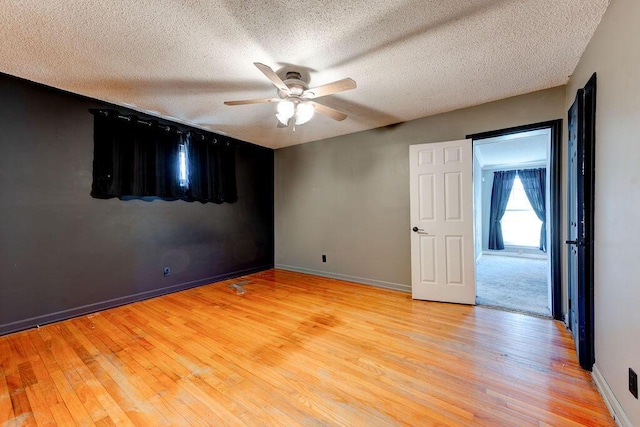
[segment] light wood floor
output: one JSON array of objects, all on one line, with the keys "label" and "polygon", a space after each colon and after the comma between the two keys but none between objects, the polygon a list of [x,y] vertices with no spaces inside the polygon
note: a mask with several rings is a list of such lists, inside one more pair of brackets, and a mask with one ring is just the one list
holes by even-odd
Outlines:
[{"label": "light wood floor", "polygon": [[[386,425],[587,426],[614,425],[588,373],[579,368],[570,337],[560,322],[478,307],[412,301],[407,294],[289,272],[271,270],[238,279],[205,286],[15,334],[0,337],[0,425],[301,425],[382,426]],[[241,280],[250,280],[245,295],[237,295],[227,286]]]}]

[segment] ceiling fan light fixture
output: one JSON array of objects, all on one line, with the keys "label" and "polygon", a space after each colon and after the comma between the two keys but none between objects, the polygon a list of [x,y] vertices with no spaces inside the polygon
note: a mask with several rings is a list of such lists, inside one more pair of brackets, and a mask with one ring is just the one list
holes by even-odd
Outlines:
[{"label": "ceiling fan light fixture", "polygon": [[295,106],[293,102],[289,100],[284,100],[286,101],[279,102],[277,106],[277,110],[276,117],[280,123],[286,126],[291,118],[295,113]]},{"label": "ceiling fan light fixture", "polygon": [[295,125],[301,125],[309,121],[313,117],[315,109],[313,104],[306,102],[302,102],[297,104],[296,108],[295,117]]}]

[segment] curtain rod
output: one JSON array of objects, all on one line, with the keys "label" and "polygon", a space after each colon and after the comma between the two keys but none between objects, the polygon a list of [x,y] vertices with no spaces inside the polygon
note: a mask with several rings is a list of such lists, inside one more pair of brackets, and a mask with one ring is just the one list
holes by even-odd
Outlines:
[{"label": "curtain rod", "polygon": [[156,122],[150,121],[145,120],[141,119],[134,115],[124,115],[116,112],[112,112],[108,110],[93,110],[97,113],[106,117],[110,116],[123,120],[130,122],[135,121],[136,123],[146,125],[150,127],[154,125],[168,132],[172,130],[178,134],[184,134],[189,132],[184,132],[171,126],[166,125],[162,125]]},{"label": "curtain rod", "polygon": [[[137,123],[149,126],[155,126],[166,131],[173,131],[181,135],[193,136],[203,141],[210,139],[213,144],[217,144],[220,142],[217,137],[209,137],[204,133],[193,130],[186,131],[182,131],[173,126],[165,125],[160,124],[154,121],[143,120],[134,115],[124,115],[114,110],[96,109],[90,109],[89,111],[93,114],[98,114],[107,117],[113,117],[130,122],[134,120]],[[229,147],[232,145],[229,141],[224,141],[224,146]]]}]

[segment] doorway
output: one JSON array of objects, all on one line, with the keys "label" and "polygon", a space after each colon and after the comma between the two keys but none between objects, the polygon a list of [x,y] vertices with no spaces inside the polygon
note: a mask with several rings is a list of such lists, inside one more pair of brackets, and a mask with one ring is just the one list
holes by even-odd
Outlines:
[{"label": "doorway", "polygon": [[561,315],[560,248],[558,233],[554,233],[560,224],[560,200],[559,155],[562,121],[558,120],[468,136],[473,139],[474,222],[477,304],[502,309],[558,319]]}]

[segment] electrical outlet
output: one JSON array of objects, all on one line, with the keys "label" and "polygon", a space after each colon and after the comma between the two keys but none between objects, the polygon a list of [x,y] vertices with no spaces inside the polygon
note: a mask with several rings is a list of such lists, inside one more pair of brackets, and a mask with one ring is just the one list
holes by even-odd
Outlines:
[{"label": "electrical outlet", "polygon": [[325,256],[323,253],[322,258],[322,262],[325,263],[327,262],[326,254]]},{"label": "electrical outlet", "polygon": [[637,375],[633,369],[629,367],[629,390],[636,399],[638,399],[638,380]]},{"label": "electrical outlet", "polygon": [[167,277],[171,275],[171,271],[170,267],[164,267],[163,272],[164,277]]}]

